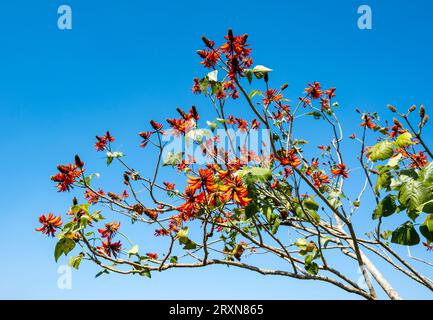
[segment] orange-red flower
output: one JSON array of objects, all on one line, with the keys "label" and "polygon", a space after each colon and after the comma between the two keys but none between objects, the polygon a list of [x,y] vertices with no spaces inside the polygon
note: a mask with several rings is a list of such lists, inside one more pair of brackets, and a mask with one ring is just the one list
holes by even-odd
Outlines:
[{"label": "orange-red flower", "polygon": [[207,49],[203,50],[198,50],[197,53],[203,60],[201,63],[203,65],[207,68],[210,68],[216,65],[219,60],[220,56],[220,54],[216,51],[212,49]]},{"label": "orange-red flower", "polygon": [[364,116],[363,118],[363,122],[361,124],[362,127],[365,127],[371,129],[375,127],[376,125],[369,116]]},{"label": "orange-red flower", "polygon": [[158,260],[158,254],[154,253],[146,253],[146,256],[150,259],[154,260]]},{"label": "orange-red flower", "polygon": [[43,234],[54,236],[55,233],[57,228],[59,228],[62,224],[63,223],[60,216],[55,217],[52,213],[47,214],[49,215],[42,215],[39,217],[39,221],[42,225],[42,227],[34,229],[37,231]]},{"label": "orange-red flower", "polygon": [[335,176],[341,176],[345,178],[348,178],[348,173],[346,169],[346,165],[344,164],[337,164],[332,170],[331,168],[331,173]]},{"label": "orange-red flower", "polygon": [[311,178],[313,179],[314,185],[315,186],[318,188],[320,188],[325,184],[329,183],[329,176],[322,172],[318,171],[315,172],[311,174]]},{"label": "orange-red flower", "polygon": [[423,151],[421,151],[417,153],[412,155],[411,157],[412,161],[410,165],[413,168],[423,168],[428,162],[428,161],[427,157]]},{"label": "orange-red flower", "polygon": [[226,180],[224,185],[220,186],[220,190],[222,194],[220,198],[222,202],[227,202],[233,199],[237,203],[242,206],[247,206],[252,199],[248,198],[248,190],[243,186],[242,180],[239,176],[235,176],[233,180]]},{"label": "orange-red flower", "polygon": [[150,131],[145,131],[147,132],[140,132],[139,135],[143,140],[142,141],[140,145],[140,146],[144,148],[145,147],[146,147],[152,134],[154,133]]},{"label": "orange-red flower", "polygon": [[101,137],[100,136],[96,136],[97,141],[95,144],[95,149],[98,151],[104,151],[106,148],[107,144],[113,142],[115,139],[110,133],[108,130],[105,135]]},{"label": "orange-red flower", "polygon": [[323,92],[323,91],[319,82],[314,82],[313,84],[309,83],[308,84],[309,88],[305,88],[305,92],[313,99],[318,99],[322,96]]},{"label": "orange-red flower", "polygon": [[281,101],[282,97],[282,95],[281,93],[277,94],[277,89],[268,89],[265,93],[265,97],[263,100],[264,105],[267,106],[272,102],[277,102]]},{"label": "orange-red flower", "polygon": [[187,181],[191,189],[195,191],[201,189],[199,188],[205,187],[207,191],[211,193],[217,189],[217,185],[215,183],[214,175],[212,170],[210,169],[206,169],[200,168],[199,171],[199,176],[195,177],[191,176],[188,176],[189,179]]},{"label": "orange-red flower", "polygon": [[167,182],[163,182],[163,183],[165,186],[167,190],[174,190],[175,186],[175,184],[173,183]]},{"label": "orange-red flower", "polygon": [[120,226],[120,222],[116,223],[117,222],[111,222],[106,224],[105,223],[105,228],[101,229],[98,229],[98,231],[101,235],[102,238],[106,238],[109,240],[113,239],[112,238],[116,233]]},{"label": "orange-red flower", "polygon": [[99,202],[100,196],[101,196],[105,195],[104,191],[100,189],[96,193],[90,190],[86,190],[84,196],[90,204],[95,204]]},{"label": "orange-red flower", "polygon": [[112,243],[109,238],[107,240],[102,242],[102,246],[98,247],[97,248],[98,251],[110,257],[112,256],[117,257],[117,256],[120,252],[122,247],[122,245],[120,241],[114,242]]},{"label": "orange-red flower", "polygon": [[278,159],[283,166],[290,166],[294,168],[296,168],[301,162],[299,158],[295,155],[295,151],[292,149],[288,151],[289,152],[283,151],[283,156],[279,157]]},{"label": "orange-red flower", "polygon": [[73,184],[74,183],[75,183],[77,178],[81,175],[84,170],[77,167],[77,166],[73,164],[69,164],[67,165],[58,165],[57,168],[59,172],[59,173],[52,176],[50,178],[52,181],[57,182],[57,187],[59,192],[69,191]]}]

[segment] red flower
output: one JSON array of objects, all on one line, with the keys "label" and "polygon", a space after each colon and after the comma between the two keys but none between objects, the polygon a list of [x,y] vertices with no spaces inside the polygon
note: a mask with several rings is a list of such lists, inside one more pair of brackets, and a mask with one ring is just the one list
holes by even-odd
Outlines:
[{"label": "red flower", "polygon": [[235,176],[233,180],[225,180],[226,185],[220,186],[220,190],[224,193],[220,196],[222,202],[227,202],[233,199],[237,203],[242,206],[247,206],[252,199],[248,198],[248,191],[243,185],[242,180],[239,176]]},{"label": "red flower", "polygon": [[427,248],[427,251],[432,251],[433,249],[433,245],[431,245],[425,242],[421,243]]},{"label": "red flower", "polygon": [[61,217],[59,216],[55,217],[52,213],[47,214],[49,215],[42,215],[39,217],[39,221],[43,226],[39,228],[36,228],[35,230],[42,233],[43,234],[54,236],[55,233],[57,228],[59,228],[62,224]]},{"label": "red flower", "polygon": [[322,172],[317,171],[311,174],[311,178],[313,179],[314,185],[315,186],[318,188],[320,188],[325,184],[329,183],[329,176]]},{"label": "red flower", "polygon": [[77,178],[81,175],[84,170],[77,167],[77,166],[73,164],[69,164],[67,165],[61,165],[57,166],[57,170],[58,169],[60,173],[57,174],[50,177],[51,181],[57,182],[57,187],[59,192],[70,191],[70,187],[71,189],[74,182],[75,183]]},{"label": "red flower", "polygon": [[375,127],[376,125],[371,119],[370,117],[365,115],[364,117],[363,115],[363,122],[361,124],[362,127],[365,127],[371,129]]},{"label": "red flower", "polygon": [[319,82],[314,82],[313,84],[309,83],[308,84],[309,87],[305,89],[305,92],[308,93],[309,96],[314,99],[318,99],[322,96],[323,92],[321,89],[321,86]]},{"label": "red flower", "polygon": [[301,162],[295,154],[295,151],[292,149],[287,152],[283,151],[283,156],[279,158],[278,159],[283,166],[290,166],[296,168]]},{"label": "red flower", "polygon": [[148,259],[154,260],[158,260],[158,254],[154,253],[146,253],[146,256],[150,258]]},{"label": "red flower", "polygon": [[144,139],[143,140],[140,145],[140,146],[144,148],[145,147],[146,147],[152,134],[154,133],[150,131],[146,131],[148,132],[141,132],[140,131],[139,136]]},{"label": "red flower", "polygon": [[162,129],[163,125],[160,123],[156,122],[153,120],[151,120],[150,123],[153,129],[157,131],[160,131]]},{"label": "red flower", "polygon": [[98,151],[104,151],[106,148],[107,144],[113,142],[115,139],[110,133],[108,130],[105,135],[101,137],[100,136],[96,136],[97,141],[95,144],[95,149]]},{"label": "red flower", "polygon": [[101,235],[102,238],[106,238],[109,240],[113,239],[112,238],[116,233],[120,226],[120,222],[116,223],[115,222],[111,222],[106,224],[104,229],[98,229],[98,231]]},{"label": "red flower", "polygon": [[165,185],[167,190],[174,190],[175,186],[175,185],[174,183],[164,182],[162,183]]},{"label": "red flower", "polygon": [[115,243],[110,242],[110,239],[106,239],[108,240],[102,242],[102,246],[98,247],[97,248],[98,251],[110,257],[112,256],[117,257],[117,256],[120,251],[122,247],[122,245],[120,241],[114,242]]},{"label": "red flower", "polygon": [[413,154],[411,157],[412,161],[410,165],[411,168],[423,168],[428,162],[427,156],[425,155],[423,151],[421,151],[416,154]]},{"label": "red flower", "polygon": [[281,93],[277,94],[277,89],[268,89],[265,93],[265,97],[263,100],[264,105],[267,106],[272,102],[272,101],[277,102],[281,101],[282,97],[282,95]]},{"label": "red flower", "polygon": [[194,80],[193,78],[194,84],[192,88],[192,92],[195,94],[199,94],[202,93],[202,90],[199,83],[199,79],[198,78],[194,78]]},{"label": "red flower", "polygon": [[216,190],[217,188],[217,184],[216,186],[213,171],[210,169],[206,169],[200,168],[199,171],[199,175],[198,177],[188,176],[187,184],[188,183],[190,188],[195,192],[195,191],[201,189],[199,188],[205,187],[208,192],[212,192]]},{"label": "red flower", "polygon": [[214,67],[217,63],[220,57],[220,54],[216,51],[212,49],[208,50],[208,49],[204,50],[198,50],[197,53],[203,60],[201,63],[203,65],[207,68],[209,68]]},{"label": "red flower", "polygon": [[254,118],[251,122],[251,128],[254,129],[259,129],[259,128],[261,124],[260,122],[255,119]]},{"label": "red flower", "polygon": [[331,168],[331,173],[335,176],[343,176],[344,178],[348,178],[348,173],[346,169],[346,165],[342,164],[337,164],[332,170]]},{"label": "red flower", "polygon": [[98,203],[100,196],[101,196],[105,195],[104,191],[100,189],[96,193],[90,190],[86,190],[85,193],[84,197],[87,199],[88,199],[88,203],[93,204],[94,204]]},{"label": "red flower", "polygon": [[332,99],[334,96],[335,98],[335,93],[334,93],[336,90],[336,88],[331,88],[327,90],[326,89],[325,94],[329,97],[327,98]]}]

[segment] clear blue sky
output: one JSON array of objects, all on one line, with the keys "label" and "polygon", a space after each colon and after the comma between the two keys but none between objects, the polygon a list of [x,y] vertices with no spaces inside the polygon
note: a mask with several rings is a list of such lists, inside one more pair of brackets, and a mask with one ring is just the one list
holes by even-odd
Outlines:
[{"label": "clear blue sky", "polygon": [[[205,116],[210,114],[210,107],[203,98],[193,96],[190,92],[192,77],[204,75],[194,50],[201,48],[201,35],[205,34],[212,39],[220,39],[229,26],[237,33],[249,33],[255,62],[273,68],[272,81],[277,85],[287,81],[290,85],[289,95],[295,100],[306,83],[316,80],[338,88],[338,99],[342,107],[341,119],[345,126],[358,125],[358,117],[353,110],[356,106],[368,111],[383,110],[388,102],[405,108],[413,104],[433,105],[432,77],[433,69],[433,3],[429,1],[340,1],[275,1],[135,1],[79,0],[67,2],[73,9],[73,31],[60,31],[57,27],[57,8],[65,2],[56,0],[22,1],[1,1],[0,8],[0,128],[2,179],[0,186],[0,203],[2,256],[0,266],[0,298],[139,298],[191,298],[266,299],[353,298],[344,292],[324,284],[259,276],[255,273],[218,267],[189,271],[184,270],[155,274],[152,280],[112,275],[95,279],[96,268],[84,262],[80,271],[73,271],[73,290],[58,290],[57,285],[57,266],[53,258],[54,240],[48,240],[33,232],[39,214],[47,212],[64,213],[70,203],[70,195],[58,194],[49,179],[57,164],[69,161],[77,151],[88,164],[101,158],[93,149],[94,136],[110,129],[117,139],[119,148],[132,157],[145,173],[149,159],[139,148],[136,133],[145,129],[150,118],[161,119],[174,114],[174,107],[196,104]],[[427,291],[391,276],[390,281],[407,298],[432,298]],[[373,30],[357,29],[357,7],[362,4],[370,4],[373,11]],[[94,171],[105,172],[101,161]],[[305,134],[318,134],[305,128]],[[370,219],[370,213],[366,212],[363,219]]]}]

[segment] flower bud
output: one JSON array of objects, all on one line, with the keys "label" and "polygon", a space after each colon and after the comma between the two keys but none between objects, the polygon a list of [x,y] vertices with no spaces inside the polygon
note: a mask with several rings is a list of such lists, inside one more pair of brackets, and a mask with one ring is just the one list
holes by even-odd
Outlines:
[{"label": "flower bud", "polygon": [[414,105],[413,105],[408,109],[408,113],[410,113],[416,110],[416,106]]},{"label": "flower bud", "polygon": [[425,114],[425,109],[424,105],[421,105],[419,112],[420,118],[424,118]]},{"label": "flower bud", "polygon": [[80,168],[83,168],[84,164],[81,160],[79,156],[77,155],[75,155],[75,165]]},{"label": "flower bud", "polygon": [[391,111],[395,113],[397,110],[394,106],[390,105],[387,105],[387,106]]},{"label": "flower bud", "polygon": [[281,91],[285,90],[288,86],[288,84],[286,83],[281,86]]},{"label": "flower bud", "polygon": [[208,39],[204,36],[202,36],[202,40],[207,47],[209,48],[213,48],[215,43],[213,43],[215,42]]}]

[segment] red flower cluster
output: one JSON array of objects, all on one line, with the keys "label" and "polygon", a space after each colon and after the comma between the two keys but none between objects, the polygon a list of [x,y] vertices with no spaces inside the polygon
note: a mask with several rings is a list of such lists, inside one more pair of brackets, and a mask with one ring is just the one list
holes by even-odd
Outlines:
[{"label": "red flower cluster", "polygon": [[111,240],[118,230],[120,226],[120,222],[116,223],[117,222],[112,222],[105,224],[105,228],[102,229],[98,229],[99,234],[100,233],[102,238],[107,238],[107,240]]},{"label": "red flower cluster", "polygon": [[77,178],[81,175],[84,170],[76,165],[77,164],[70,164],[66,165],[58,165],[56,169],[60,172],[50,177],[51,181],[57,182],[57,187],[59,192],[70,191],[70,189],[76,181]]},{"label": "red flower cluster", "polygon": [[93,204],[97,204],[100,198],[100,197],[105,195],[105,193],[103,190],[99,189],[96,193],[90,190],[86,190],[84,196],[87,199],[88,203]]},{"label": "red flower cluster", "polygon": [[115,139],[110,133],[108,130],[105,135],[101,137],[100,136],[96,136],[97,141],[95,144],[95,149],[98,151],[104,151],[106,148],[107,144],[108,144],[114,141]]},{"label": "red flower cluster", "polygon": [[121,242],[120,241],[114,242],[110,242],[110,240],[108,238],[107,240],[102,242],[102,246],[97,247],[97,250],[101,253],[106,255],[110,257],[112,256],[116,258],[119,253],[120,253],[122,246]]},{"label": "red flower cluster", "polygon": [[39,217],[39,221],[42,225],[42,227],[34,229],[37,231],[43,234],[54,236],[55,233],[57,228],[58,228],[62,225],[62,221],[60,216],[55,217],[52,213],[47,214],[49,215],[42,215]]},{"label": "red flower cluster", "polygon": [[332,170],[331,168],[331,173],[335,176],[341,176],[345,178],[348,178],[348,173],[346,169],[346,165],[344,164],[336,164]]}]

